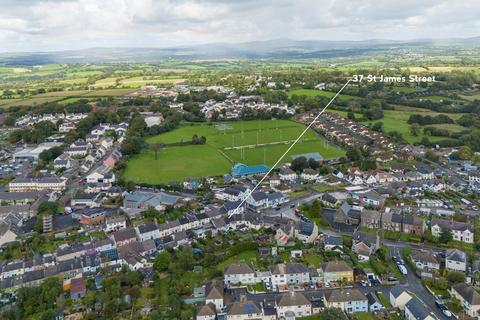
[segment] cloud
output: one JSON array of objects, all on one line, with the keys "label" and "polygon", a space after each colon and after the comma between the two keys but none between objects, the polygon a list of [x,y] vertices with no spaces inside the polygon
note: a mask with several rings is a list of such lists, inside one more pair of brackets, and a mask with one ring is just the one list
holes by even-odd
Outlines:
[{"label": "cloud", "polygon": [[341,40],[362,40],[375,38],[396,39],[460,37],[478,36],[479,23],[480,8],[476,0],[405,0],[399,1],[379,0],[222,0],[14,0],[2,0],[2,9],[0,13],[0,51],[30,51],[61,50],[105,46],[120,46],[163,47],[214,42],[241,42],[279,38]]}]

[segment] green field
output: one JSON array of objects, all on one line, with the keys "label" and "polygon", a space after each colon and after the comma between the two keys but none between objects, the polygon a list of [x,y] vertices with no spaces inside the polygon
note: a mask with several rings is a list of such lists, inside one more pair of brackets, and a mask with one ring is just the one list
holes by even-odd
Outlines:
[{"label": "green field", "polygon": [[[253,165],[264,163],[271,166],[280,158],[288,148],[292,140],[296,139],[304,129],[304,125],[288,120],[257,120],[255,121],[241,121],[219,124],[226,127],[220,129],[217,125],[197,124],[188,124],[170,132],[152,137],[146,141],[151,144],[160,142],[167,145],[158,152],[158,159],[154,160],[154,152],[149,150],[129,160],[124,179],[142,183],[157,184],[183,180],[188,177],[214,176],[229,173],[233,163],[240,162]],[[340,149],[325,142],[313,131],[308,131],[301,140],[290,151],[288,155],[311,152],[318,152],[325,158],[333,158],[343,156],[344,152]],[[190,141],[194,134],[207,137],[207,143],[202,145],[168,146],[170,144]],[[287,155],[282,162],[290,162],[291,158]],[[243,147],[243,153],[239,147]]]},{"label": "green field", "polygon": [[393,92],[405,93],[407,94],[416,92],[421,91],[417,88],[408,86],[394,86],[392,89]]},{"label": "green field", "polygon": [[[331,98],[337,93],[328,91],[312,89],[295,89],[288,92],[288,96],[291,97],[292,95],[303,96],[301,95],[310,96],[323,96],[329,98]],[[337,98],[344,99],[361,99],[360,97],[343,94],[339,94]]]},{"label": "green field", "polygon": [[38,105],[49,102],[55,102],[63,100],[64,101],[68,99],[76,99],[94,97],[108,97],[123,96],[127,94],[131,93],[135,91],[135,89],[123,88],[117,89],[93,90],[78,90],[66,91],[50,92],[33,96],[23,99],[0,99],[0,108],[7,108],[13,106],[33,106]]},{"label": "green field", "polygon": [[[382,119],[371,121],[363,121],[362,124],[367,125],[370,123],[381,122],[383,123],[383,129],[385,132],[396,131],[402,135],[404,139],[411,143],[417,142],[421,141],[424,136],[423,131],[417,136],[413,136],[410,131],[410,124],[407,122],[411,114],[418,114],[435,116],[441,114],[446,115],[455,120],[460,118],[464,114],[460,113],[440,113],[424,109],[402,107],[401,110],[383,110],[384,116]],[[465,130],[462,126],[454,124],[437,124],[431,126],[439,128],[446,129],[452,132],[459,132]],[[345,111],[331,109],[328,112],[336,113],[343,117],[347,117],[347,112]],[[429,136],[428,139],[433,142],[441,140],[449,139],[445,137]],[[362,119],[362,114],[355,114],[356,119]]]}]

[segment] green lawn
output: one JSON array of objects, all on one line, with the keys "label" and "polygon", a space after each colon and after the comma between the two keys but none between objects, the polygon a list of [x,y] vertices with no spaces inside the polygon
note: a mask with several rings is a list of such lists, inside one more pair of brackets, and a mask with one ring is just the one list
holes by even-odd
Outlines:
[{"label": "green lawn", "polygon": [[[154,160],[154,151],[146,150],[140,155],[130,159],[124,174],[127,181],[131,180],[139,183],[158,184],[180,181],[188,177],[194,177],[215,176],[229,173],[233,163],[240,162],[251,165],[266,164],[271,166],[286,152],[292,141],[296,139],[305,128],[303,124],[287,120],[261,120],[257,121],[240,121],[217,124],[186,124],[175,130],[147,139],[147,143],[151,144],[160,142],[168,145],[159,151],[158,160]],[[283,159],[282,163],[291,162],[290,155],[314,152],[318,152],[323,158],[336,158],[344,155],[344,151],[329,144],[311,129],[304,136],[290,151]],[[204,145],[168,146],[171,144],[190,141],[195,134],[199,136],[205,136],[208,142]],[[238,148],[243,146],[243,151]]]},{"label": "green lawn", "polygon": [[257,254],[257,251],[250,250],[252,251],[245,251],[235,256],[229,258],[216,266],[216,269],[223,272],[225,267],[232,264],[236,263],[240,263],[244,262],[245,263],[254,264],[257,260],[258,252]]},{"label": "green lawn", "polygon": [[372,320],[377,319],[373,313],[374,312],[358,312],[354,313],[354,319],[363,320]]},{"label": "green lawn", "polygon": [[303,256],[303,260],[310,266],[316,268],[320,268],[321,264],[323,263],[323,259],[320,255],[314,254],[306,254]]}]

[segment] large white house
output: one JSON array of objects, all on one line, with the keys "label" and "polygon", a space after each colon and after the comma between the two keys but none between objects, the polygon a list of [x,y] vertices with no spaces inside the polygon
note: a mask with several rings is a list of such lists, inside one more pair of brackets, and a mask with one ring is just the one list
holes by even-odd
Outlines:
[{"label": "large white house", "polygon": [[431,228],[432,235],[436,237],[440,237],[442,230],[447,229],[451,231],[454,240],[467,243],[474,243],[474,234],[473,229],[471,224],[453,221],[438,219],[432,219]]}]

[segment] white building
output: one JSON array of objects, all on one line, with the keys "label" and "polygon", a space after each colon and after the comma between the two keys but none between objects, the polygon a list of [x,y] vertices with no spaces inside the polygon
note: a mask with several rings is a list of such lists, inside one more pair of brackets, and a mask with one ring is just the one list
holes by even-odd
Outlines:
[{"label": "white building", "polygon": [[467,258],[466,253],[457,249],[448,249],[446,253],[445,265],[446,269],[454,271],[464,272],[466,271],[467,263]]},{"label": "white building", "polygon": [[226,267],[224,271],[224,284],[228,286],[232,285],[245,284],[256,284],[256,279],[254,270],[247,264],[243,263],[239,263],[237,264],[233,264]]},{"label": "white building", "polygon": [[443,229],[447,229],[451,231],[453,238],[453,240],[468,243],[474,243],[474,235],[472,225],[468,223],[464,223],[453,221],[444,220],[438,219],[432,219],[431,227],[432,235],[436,237],[440,237]]},{"label": "white building", "polygon": [[48,190],[55,191],[61,191],[65,190],[66,184],[66,180],[62,178],[54,177],[32,178],[25,178],[19,177],[12,180],[9,184],[9,191],[12,192],[38,191]]}]

